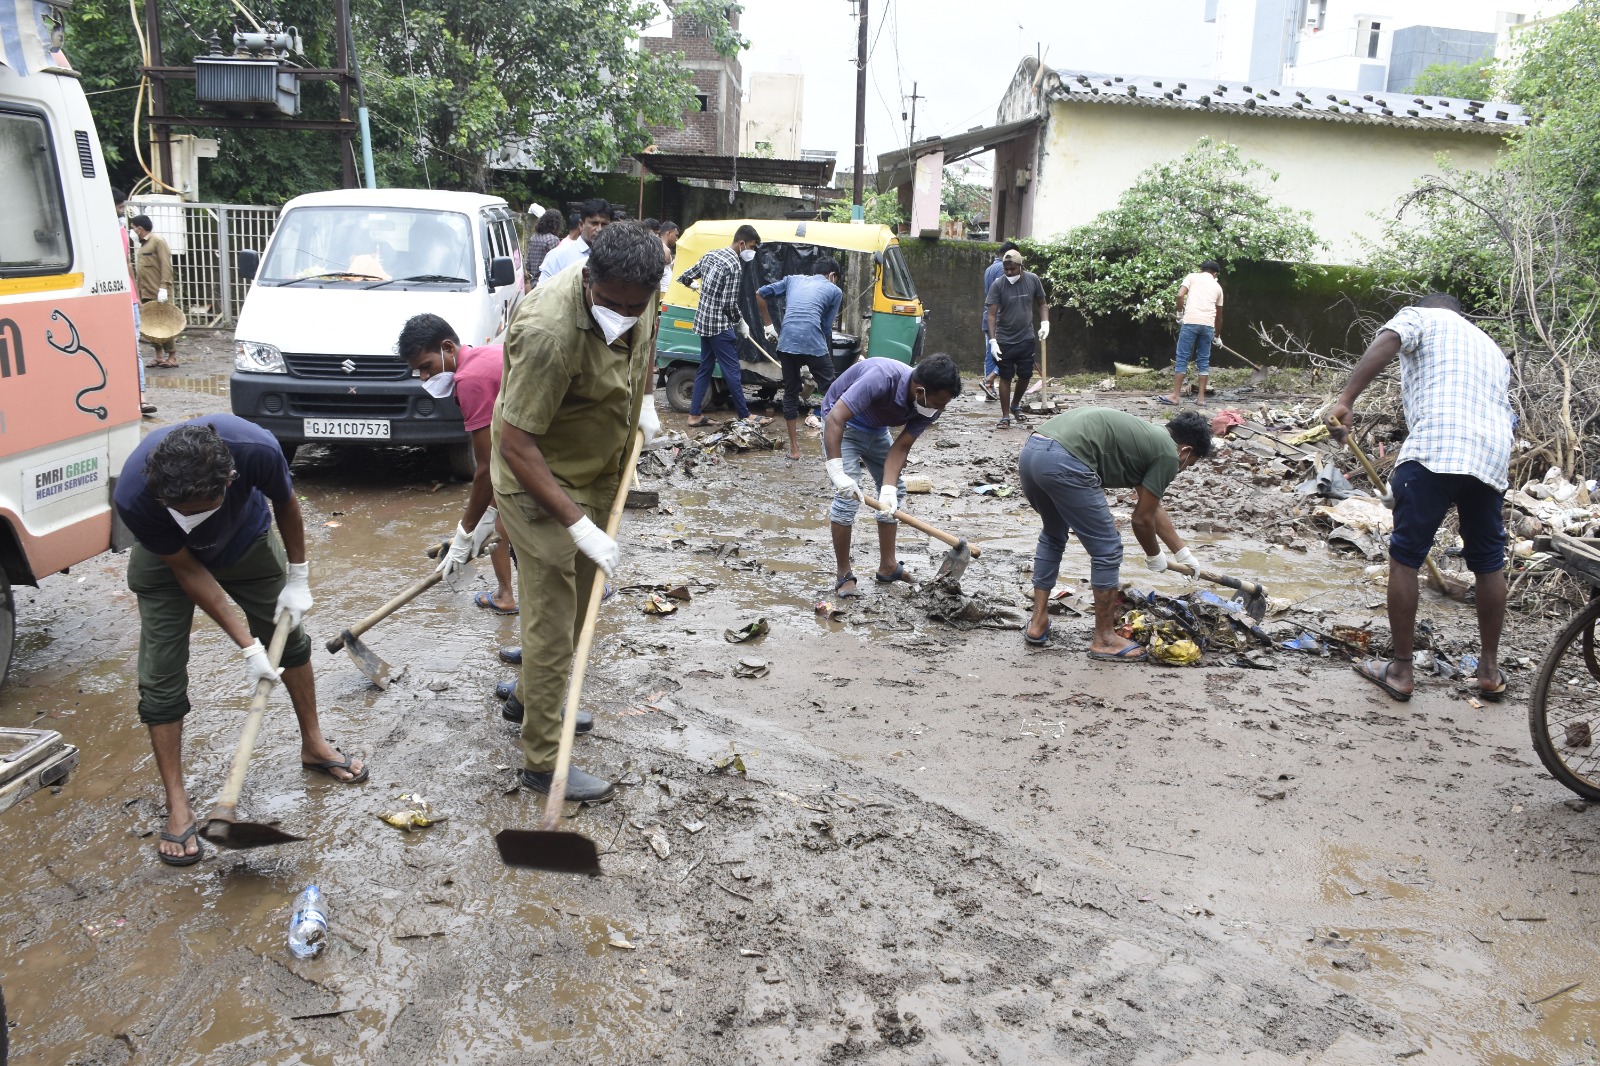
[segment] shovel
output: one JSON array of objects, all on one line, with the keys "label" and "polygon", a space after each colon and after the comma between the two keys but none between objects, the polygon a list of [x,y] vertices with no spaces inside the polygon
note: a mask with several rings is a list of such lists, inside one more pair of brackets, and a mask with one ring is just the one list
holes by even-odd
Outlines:
[{"label": "shovel", "polygon": [[[556,765],[539,830],[502,829],[494,840],[504,865],[562,873],[601,874],[595,843],[578,832],[558,830],[567,786],[582,688],[607,575],[597,568],[574,652],[572,670],[567,690]],[[636,433],[624,467],[622,479],[607,518],[605,533],[616,540],[629,488],[643,444],[643,433]]]},{"label": "shovel", "polygon": [[[901,510],[895,510],[894,517],[899,521],[952,547],[944,556],[934,577],[935,581],[958,580],[971,560],[981,555],[981,549],[968,543],[965,538],[960,538],[939,529]],[[880,505],[872,496],[863,496],[866,505],[880,511]]]},{"label": "shovel", "polygon": [[[1384,483],[1366,454],[1357,441],[1354,434],[1346,431],[1344,426],[1329,418],[1328,425],[1336,440],[1342,438],[1356,456],[1374,490],[1382,490],[1381,501],[1391,511],[1395,505],[1392,489]],[[1460,581],[1446,578],[1433,559],[1430,552],[1425,559],[1430,584],[1440,593],[1459,602],[1466,602],[1470,587]]]},{"label": "shovel", "polygon": [[[218,800],[207,817],[199,835],[216,845],[236,849],[245,849],[304,840],[272,825],[238,821],[236,808],[255,743],[262,725],[267,701],[274,683],[259,679],[227,781]],[[285,611],[277,624],[267,651],[269,663],[274,669],[278,666],[291,628],[288,615]]]},{"label": "shovel", "polygon": [[[1049,398],[1047,348],[1046,342],[1041,340],[1039,344],[1039,377],[1037,387],[1039,391],[1037,397],[1023,405],[1026,411],[1033,414],[1049,414],[1057,411],[1057,403]],[[1028,393],[1034,391],[1031,386]]]},{"label": "shovel", "polygon": [[1231,348],[1214,338],[1212,344],[1223,351],[1245,362],[1252,367],[1253,371],[1249,379],[1249,384],[1258,384],[1266,378],[1267,370],[1239,352]]},{"label": "shovel", "polygon": [[1168,568],[1175,572],[1236,590],[1242,595],[1244,612],[1258,622],[1264,618],[1267,607],[1267,592],[1264,586],[1245,580],[1193,567],[1169,560]]},{"label": "shovel", "polygon": [[365,676],[381,689],[387,689],[392,667],[359,639],[362,634],[428,589],[442,580],[443,573],[437,570],[412,585],[364,619],[343,630],[335,637],[326,642],[327,651],[334,653],[343,648]]}]

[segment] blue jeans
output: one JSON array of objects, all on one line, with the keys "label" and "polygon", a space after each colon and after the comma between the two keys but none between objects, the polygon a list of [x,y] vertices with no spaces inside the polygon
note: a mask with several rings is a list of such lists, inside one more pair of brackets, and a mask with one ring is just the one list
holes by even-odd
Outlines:
[{"label": "blue jeans", "polygon": [[141,321],[141,314],[140,307],[137,301],[132,301],[132,305],[134,325],[133,352],[138,372],[140,394],[142,400],[145,390],[145,368],[142,354],[139,349]]},{"label": "blue jeans", "polygon": [[1395,471],[1390,482],[1395,497],[1394,524],[1389,547],[1391,559],[1414,570],[1423,567],[1441,522],[1451,506],[1456,508],[1460,533],[1464,543],[1463,557],[1473,574],[1490,574],[1504,570],[1506,539],[1503,518],[1503,492],[1468,474],[1437,474],[1416,461],[1403,462]]},{"label": "blue jeans", "polygon": [[700,417],[705,398],[712,385],[714,371],[719,365],[737,415],[741,420],[751,416],[743,393],[742,376],[738,359],[738,342],[732,328],[713,336],[701,336],[701,360],[697,368],[691,403],[691,416]]},{"label": "blue jeans", "polygon": [[1123,549],[1099,476],[1057,441],[1031,433],[1017,462],[1024,497],[1044,520],[1037,544],[1033,570],[1033,588],[1049,590],[1055,587],[1069,534],[1075,530],[1091,559],[1091,586],[1096,589],[1117,589]]},{"label": "blue jeans", "polygon": [[984,376],[986,380],[997,373],[997,365],[989,343],[989,338],[986,328],[983,335],[984,353]]},{"label": "blue jeans", "polygon": [[[846,425],[840,449],[845,473],[859,483],[861,479],[861,467],[865,465],[875,484],[881,486],[884,474],[884,465],[892,443],[889,429],[863,430]],[[852,525],[861,503],[853,497],[835,493],[828,513],[831,522],[847,526]],[[902,477],[896,481],[901,510],[907,510],[905,485]],[[875,512],[878,523],[895,523],[895,518],[882,512]],[[871,493],[870,487],[863,485],[863,489]]]},{"label": "blue jeans", "polygon": [[1177,343],[1175,373],[1180,375],[1185,373],[1192,354],[1198,376],[1207,376],[1209,371],[1209,361],[1215,327],[1192,324],[1182,324]]}]

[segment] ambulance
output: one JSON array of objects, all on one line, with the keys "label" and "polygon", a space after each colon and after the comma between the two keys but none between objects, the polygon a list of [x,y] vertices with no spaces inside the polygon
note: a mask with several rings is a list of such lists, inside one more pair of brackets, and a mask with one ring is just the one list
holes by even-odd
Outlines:
[{"label": "ambulance", "polygon": [[0,210],[0,684],[9,670],[15,643],[15,586],[32,585],[112,548],[128,547],[132,539],[114,518],[111,500],[114,479],[140,439],[137,349],[130,280],[103,155],[82,85],[61,49],[67,0],[0,0],[0,183],[5,205]]}]

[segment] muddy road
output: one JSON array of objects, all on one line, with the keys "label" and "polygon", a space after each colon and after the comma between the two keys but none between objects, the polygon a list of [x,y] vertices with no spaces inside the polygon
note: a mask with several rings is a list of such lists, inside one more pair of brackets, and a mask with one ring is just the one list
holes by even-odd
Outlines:
[{"label": "muddy road", "polygon": [[[287,699],[275,695],[240,809],[308,836],[306,843],[210,856],[189,870],[156,862],[162,796],[135,705],[136,614],[120,557],[108,555],[20,594],[19,657],[0,699],[0,724],[56,728],[83,749],[81,768],[59,793],[41,792],[0,820],[0,963],[18,1063],[515,1063],[546,1053],[571,1062],[1584,1063],[1597,1061],[1600,832],[1595,815],[1538,769],[1524,721],[1530,670],[1513,670],[1511,699],[1475,709],[1445,681],[1426,682],[1410,704],[1391,704],[1336,659],[1275,651],[1276,671],[1090,664],[1086,620],[1058,616],[1050,648],[1026,648],[1015,629],[931,622],[926,599],[874,586],[839,619],[816,612],[832,586],[821,465],[756,451],[646,475],[661,507],[625,516],[620,593],[605,605],[587,692],[597,726],[577,747],[577,764],[626,782],[614,803],[574,811],[569,825],[598,841],[605,875],[590,881],[503,868],[491,840],[498,828],[533,826],[538,803],[514,787],[520,749],[491,696],[517,623],[472,606],[488,567],[426,595],[365,638],[402,675],[383,693],[319,643],[428,570],[422,551],[452,528],[466,490],[428,453],[304,448],[293,464],[311,538],[318,693],[329,735],[371,760],[372,780],[352,789],[301,772]],[[1307,624],[1382,621],[1382,593],[1353,561],[1290,527],[1290,499],[1233,456],[1174,482],[1174,516],[1207,565],[1259,578]],[[993,408],[971,389],[912,453],[935,492],[911,497],[915,512],[984,545],[962,582],[995,627],[1021,616],[1037,524],[1022,498],[973,495],[973,481],[1012,485],[1025,430],[992,431]],[[185,757],[191,793],[204,811],[222,785],[247,702],[221,631],[197,622]],[[179,372],[150,372],[157,421],[226,408],[226,341],[189,341]],[[328,895],[333,942],[321,959],[296,961],[285,947],[288,907],[308,882]],[[1422,615],[1446,638],[1472,641],[1470,610],[1425,592]],[[1512,617],[1506,658],[1537,657],[1559,619]],[[378,820],[417,793],[450,821],[409,835]],[[684,585],[693,597],[663,617],[641,612],[649,587]],[[936,558],[920,536],[902,538],[904,562],[925,576]],[[1088,563],[1073,544],[1061,580],[1078,589]],[[723,633],[761,618],[769,634],[735,645]],[[743,658],[762,660],[764,676],[737,676]]]}]

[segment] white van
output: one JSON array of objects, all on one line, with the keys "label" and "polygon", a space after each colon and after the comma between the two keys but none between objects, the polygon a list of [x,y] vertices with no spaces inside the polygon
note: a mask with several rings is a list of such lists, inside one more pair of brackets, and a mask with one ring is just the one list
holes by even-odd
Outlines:
[{"label": "white van", "polygon": [[232,411],[272,432],[290,458],[301,443],[444,445],[449,447],[453,472],[470,477],[473,456],[456,401],[430,397],[395,352],[401,327],[413,315],[429,311],[449,321],[463,344],[500,343],[522,288],[521,256],[512,210],[503,199],[479,194],[425,190],[383,189],[332,191],[299,196],[286,204],[264,254],[241,250],[240,269],[252,281],[235,328],[235,371],[231,379]]}]

